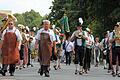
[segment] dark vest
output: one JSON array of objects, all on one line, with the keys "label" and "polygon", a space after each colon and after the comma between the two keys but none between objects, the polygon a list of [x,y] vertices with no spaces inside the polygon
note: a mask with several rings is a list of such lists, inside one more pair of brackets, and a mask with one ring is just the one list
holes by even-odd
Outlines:
[{"label": "dark vest", "polygon": [[[77,37],[76,36],[74,45],[77,46],[78,46],[77,39],[81,39]],[[82,46],[85,46],[85,39],[82,38]],[[84,31],[83,30],[82,34],[85,35]]]}]

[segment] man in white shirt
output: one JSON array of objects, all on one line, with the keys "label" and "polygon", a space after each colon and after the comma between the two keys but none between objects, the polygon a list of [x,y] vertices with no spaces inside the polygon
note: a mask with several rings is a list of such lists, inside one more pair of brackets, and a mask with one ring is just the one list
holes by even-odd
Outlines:
[{"label": "man in white shirt", "polygon": [[84,67],[83,67],[85,71],[86,74],[88,70],[89,72],[90,68],[91,58],[92,52],[91,54],[94,42],[94,38],[92,34],[91,29],[87,28],[86,29],[87,36],[86,45],[86,49],[84,61]]},{"label": "man in white shirt", "polygon": [[79,73],[78,72],[77,68],[78,64],[80,65],[79,72],[80,75],[84,74],[83,73],[83,63],[85,50],[85,46],[87,38],[87,33],[86,35],[85,31],[82,30],[82,26],[79,22],[77,25],[77,30],[73,32],[72,36],[71,37],[71,41],[74,41],[75,49],[75,68],[76,66],[75,74]]},{"label": "man in white shirt", "polygon": [[60,59],[61,47],[61,43],[59,34],[60,34],[59,30],[58,29],[54,29],[55,36],[56,40],[56,44],[57,54],[58,55],[54,54],[54,49],[53,47],[52,53],[52,57],[53,59],[51,60],[54,60],[54,66],[53,66],[55,70],[59,69],[60,67]]},{"label": "man in white shirt", "polygon": [[50,59],[52,55],[52,47],[54,47],[54,51],[56,54],[56,47],[55,40],[56,42],[55,36],[53,30],[50,29],[50,21],[46,20],[44,20],[43,23],[43,28],[38,31],[36,37],[35,36],[36,40],[36,49],[39,43],[39,55],[38,56],[40,61],[41,67],[40,75],[43,75],[43,71],[45,73],[45,77],[49,77],[49,75],[50,77],[48,68],[50,65]]},{"label": "man in white shirt", "polygon": [[[110,35],[110,43],[113,45],[109,45],[112,47],[112,64],[113,70],[112,74],[114,78],[117,74],[119,78],[120,76],[120,72],[119,71],[120,67],[119,67],[118,71],[116,67],[119,65],[120,65],[120,37],[116,37],[119,36],[115,34],[115,32],[112,32]],[[120,23],[117,23],[114,28],[115,31],[116,31],[117,28],[120,27]],[[118,61],[118,65],[117,63]],[[120,34],[119,33],[119,35],[120,35]]]},{"label": "man in white shirt", "polygon": [[22,37],[18,29],[16,29],[15,24],[13,19],[9,20],[9,21],[7,25],[7,28],[3,31],[1,41],[2,39],[2,49],[1,47],[2,51],[2,56],[3,58],[2,63],[3,65],[1,73],[4,77],[6,75],[8,64],[9,66],[9,70],[10,76],[14,76],[15,68],[15,64],[19,62],[19,56],[20,58],[19,53],[20,45],[22,38]]}]

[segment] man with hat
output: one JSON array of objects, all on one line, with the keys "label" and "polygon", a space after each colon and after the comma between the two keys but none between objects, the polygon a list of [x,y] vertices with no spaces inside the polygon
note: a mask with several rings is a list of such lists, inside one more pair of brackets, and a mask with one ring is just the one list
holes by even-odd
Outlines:
[{"label": "man with hat", "polygon": [[83,66],[84,62],[83,64],[85,50],[85,44],[87,39],[87,35],[86,35],[85,31],[82,30],[82,26],[81,23],[78,22],[77,25],[77,30],[73,32],[73,33],[71,37],[71,41],[74,41],[75,51],[75,63],[74,61],[76,69],[75,72],[76,75],[78,72],[77,68],[79,63],[80,66],[79,69],[79,74],[82,75],[83,73]]},{"label": "man with hat", "polygon": [[4,77],[6,75],[8,64],[9,66],[9,70],[10,76],[14,76],[15,68],[15,64],[19,62],[19,51],[20,43],[22,39],[21,35],[18,29],[17,30],[15,26],[16,18],[12,16],[10,17],[8,17],[6,26],[8,27],[3,31],[1,41],[2,39],[2,45],[1,43],[2,47],[1,45],[2,53],[2,59],[3,57],[2,64],[3,64],[2,69],[0,72]]},{"label": "man with hat", "polygon": [[86,44],[86,49],[84,61],[84,69],[86,74],[88,70],[90,70],[91,56],[91,52],[93,47],[94,39],[93,35],[91,34],[91,30],[92,29],[86,28],[87,37]]},{"label": "man with hat", "polygon": [[[28,63],[28,57],[27,59],[28,52],[26,51],[25,53],[25,50],[29,50],[25,48],[28,46],[28,38],[27,38],[25,26],[21,24],[18,24],[18,25],[22,38],[20,49],[19,54],[20,52],[20,61],[19,68],[21,71],[21,69],[26,67],[24,65]],[[26,56],[25,57],[25,55],[26,55]]]},{"label": "man with hat", "polygon": [[[119,72],[120,67],[118,68],[118,66],[120,66],[120,22],[119,22],[115,25],[113,32],[111,32],[111,34],[110,34],[110,46],[112,50],[112,67],[113,67],[113,71],[112,72],[113,77],[115,77],[116,75],[118,75],[118,77],[120,77],[120,72]],[[118,68],[118,69],[117,68]]]},{"label": "man with hat", "polygon": [[48,20],[43,20],[43,28],[38,31],[36,37],[35,36],[36,40],[36,46],[34,47],[38,48],[38,43],[39,45],[39,49],[38,56],[40,61],[41,67],[40,75],[42,76],[44,72],[45,76],[45,77],[49,77],[50,75],[49,74],[49,70],[48,69],[50,65],[50,59],[52,55],[52,47],[54,47],[54,51],[56,54],[56,46],[55,42],[56,42],[55,36],[53,30],[50,29],[50,21]]},{"label": "man with hat", "polygon": [[60,52],[61,46],[60,42],[61,43],[60,38],[59,34],[60,36],[60,32],[57,27],[56,29],[55,27],[54,31],[56,40],[56,47],[57,53],[58,54],[54,53],[54,47],[52,51],[53,56],[52,54],[54,62],[54,66],[53,66],[55,70],[59,69],[57,68],[60,67]]}]

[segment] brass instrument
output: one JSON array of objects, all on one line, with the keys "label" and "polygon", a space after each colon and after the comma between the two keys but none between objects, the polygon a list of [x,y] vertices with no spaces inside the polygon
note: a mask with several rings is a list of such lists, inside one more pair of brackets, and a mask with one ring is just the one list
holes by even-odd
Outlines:
[{"label": "brass instrument", "polygon": [[17,20],[12,14],[0,13],[5,16],[5,15],[7,16],[3,19],[7,19],[3,21],[3,25],[1,26],[0,27],[0,31],[1,33],[6,29],[9,22],[10,21],[12,20],[16,22]]},{"label": "brass instrument", "polygon": [[118,22],[116,27],[115,28],[115,32],[114,30],[115,36],[116,39],[120,39],[120,22]]},{"label": "brass instrument", "polygon": [[79,31],[76,31],[75,33],[75,37],[79,38],[80,39],[81,39],[83,34]]}]

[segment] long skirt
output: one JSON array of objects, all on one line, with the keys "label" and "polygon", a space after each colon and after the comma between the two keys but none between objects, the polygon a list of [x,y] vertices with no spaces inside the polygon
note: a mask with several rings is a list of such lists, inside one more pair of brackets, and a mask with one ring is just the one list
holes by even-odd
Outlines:
[{"label": "long skirt", "polygon": [[23,63],[25,66],[28,62],[28,48],[26,44],[24,47],[24,58]]}]

